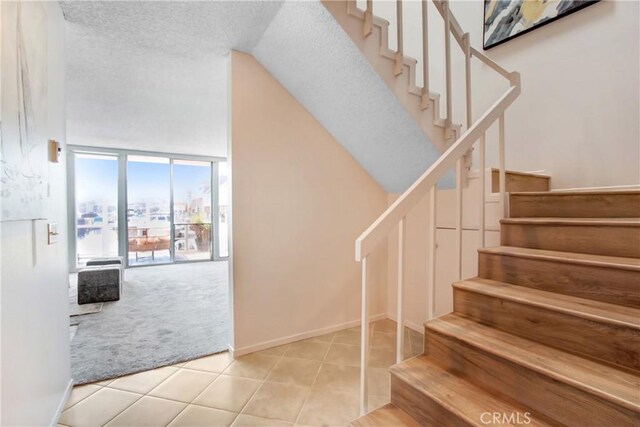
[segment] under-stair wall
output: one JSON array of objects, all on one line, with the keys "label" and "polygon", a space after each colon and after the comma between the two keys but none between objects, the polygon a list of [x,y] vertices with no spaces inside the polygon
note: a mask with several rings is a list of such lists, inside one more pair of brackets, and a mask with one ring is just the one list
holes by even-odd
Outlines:
[{"label": "under-stair wall", "polygon": [[[233,350],[240,355],[357,325],[359,316],[359,266],[352,260],[353,240],[386,206],[386,193],[323,127],[249,54],[231,52],[231,119],[232,245],[231,250],[233,330]],[[384,241],[376,250],[372,260],[372,315],[385,314],[386,245]]]}]

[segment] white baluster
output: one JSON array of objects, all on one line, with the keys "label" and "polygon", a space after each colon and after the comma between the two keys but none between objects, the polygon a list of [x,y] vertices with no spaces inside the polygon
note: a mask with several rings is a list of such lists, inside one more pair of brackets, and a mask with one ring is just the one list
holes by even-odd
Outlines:
[{"label": "white baluster", "polygon": [[470,37],[469,33],[465,33],[463,37],[465,60],[465,80],[466,102],[466,126],[468,130],[472,124],[472,100],[471,77],[471,50]]},{"label": "white baluster", "polygon": [[486,201],[485,188],[486,174],[485,167],[486,169],[485,150],[485,141],[486,133],[483,133],[479,142],[479,177],[480,197],[479,220],[479,246],[484,249],[485,245],[485,205]]},{"label": "white baluster", "polygon": [[436,233],[437,229],[436,224],[436,198],[437,186],[434,184],[429,193],[430,200],[429,211],[429,222],[430,232],[428,236],[428,245],[427,249],[428,253],[427,272],[427,320],[434,318],[435,308],[435,292],[436,270]]},{"label": "white baluster", "polygon": [[462,183],[463,177],[463,164],[464,160],[462,156],[457,160],[456,167],[456,233],[457,255],[456,268],[457,279],[461,281],[462,275],[462,253],[463,221],[462,192],[463,187]]},{"label": "white baluster", "polygon": [[428,109],[430,104],[429,93],[429,59],[428,52],[429,48],[428,37],[428,0],[422,0],[422,29],[423,43],[422,47],[423,63],[423,83],[421,103],[421,109]]},{"label": "white baluster", "polygon": [[396,360],[399,364],[403,359],[404,339],[403,326],[404,328],[403,313],[403,290],[404,242],[405,222],[405,218],[400,220],[398,227],[398,253],[397,298],[397,343]]},{"label": "white baluster", "polygon": [[508,217],[508,207],[506,203],[506,180],[505,157],[505,135],[504,112],[499,116],[499,175],[500,205],[500,211],[503,219]]},{"label": "white baluster", "polygon": [[364,35],[365,37],[369,36],[372,32],[373,23],[372,25],[373,17],[373,0],[367,0],[366,3],[366,8],[364,18],[365,16],[364,23]]},{"label": "white baluster", "polygon": [[451,42],[450,37],[451,33],[450,28],[450,19],[449,0],[442,0],[443,7],[445,50],[445,88],[446,110],[445,124],[448,134],[451,130],[452,116],[452,99],[451,76]]},{"label": "white baluster", "polygon": [[361,353],[360,386],[360,415],[365,415],[368,411],[368,378],[367,374],[369,341],[369,317],[367,279],[367,255],[362,260],[361,264],[362,272],[362,291],[361,314]]},{"label": "white baluster", "polygon": [[394,72],[396,76],[397,76],[403,73],[403,23],[402,0],[396,0],[397,28],[397,50],[395,58],[395,67]]}]

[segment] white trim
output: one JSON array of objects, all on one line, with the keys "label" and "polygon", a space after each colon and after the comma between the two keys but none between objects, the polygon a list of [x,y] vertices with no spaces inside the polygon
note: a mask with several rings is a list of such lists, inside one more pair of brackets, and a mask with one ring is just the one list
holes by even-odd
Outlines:
[{"label": "white trim", "polygon": [[640,184],[631,184],[629,185],[608,186],[594,187],[570,188],[558,189],[554,189],[550,192],[566,192],[570,191],[575,192],[603,191],[628,190],[640,190]]},{"label": "white trim", "polygon": [[[230,344],[229,349],[234,358],[255,352],[305,339],[323,335],[359,325],[361,324],[361,319],[351,321],[296,334],[243,347],[234,350]],[[384,319],[388,317],[388,315],[384,313],[369,317],[371,322]]]},{"label": "white trim", "polygon": [[63,411],[72,391],[74,383],[74,379],[70,379],[60,402],[59,403],[55,413],[50,424],[52,427],[58,425],[58,421]]}]

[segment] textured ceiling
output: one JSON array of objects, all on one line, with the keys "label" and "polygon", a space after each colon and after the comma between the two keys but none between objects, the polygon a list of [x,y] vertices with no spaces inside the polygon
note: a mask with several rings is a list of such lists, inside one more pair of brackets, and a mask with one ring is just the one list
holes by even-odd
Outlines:
[{"label": "textured ceiling", "polygon": [[402,192],[439,157],[439,153],[420,128],[331,15],[319,2],[286,2],[273,20],[252,53],[288,90],[349,152],[385,190],[392,192]]},{"label": "textured ceiling", "polygon": [[67,23],[67,131],[69,143],[218,156],[227,156],[227,55],[231,49],[251,51],[281,6],[281,2],[258,1],[244,2],[209,1],[205,2],[107,1],[70,1],[61,3]]}]

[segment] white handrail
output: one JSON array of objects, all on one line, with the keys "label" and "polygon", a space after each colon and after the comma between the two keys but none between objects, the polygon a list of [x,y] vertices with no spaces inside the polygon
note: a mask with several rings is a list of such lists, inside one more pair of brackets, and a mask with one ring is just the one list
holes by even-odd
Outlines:
[{"label": "white handrail", "polygon": [[456,165],[458,158],[462,157],[495,121],[503,114],[507,107],[513,103],[520,93],[520,85],[511,87],[456,141],[450,146],[444,154],[429,167],[417,181],[413,184],[377,219],[357,238],[355,248],[355,261],[360,262],[364,256],[368,255],[382,238],[387,236],[391,230],[429,191],[444,175],[448,171]]}]

